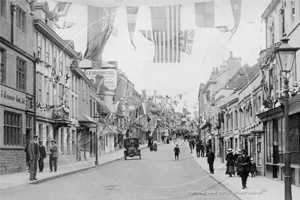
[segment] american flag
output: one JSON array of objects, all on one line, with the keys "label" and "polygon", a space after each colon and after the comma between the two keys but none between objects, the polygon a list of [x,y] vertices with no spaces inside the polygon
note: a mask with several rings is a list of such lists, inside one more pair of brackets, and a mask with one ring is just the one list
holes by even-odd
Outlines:
[{"label": "american flag", "polygon": [[180,41],[181,51],[189,55],[191,55],[192,51],[193,41],[194,41],[195,31],[193,30],[185,30],[187,31],[182,31],[181,34]]},{"label": "american flag", "polygon": [[139,30],[146,38],[155,43],[155,54],[154,63],[175,63],[180,62],[180,11],[181,5],[175,5],[173,6],[150,7],[151,11],[152,27],[152,31],[144,30]]}]

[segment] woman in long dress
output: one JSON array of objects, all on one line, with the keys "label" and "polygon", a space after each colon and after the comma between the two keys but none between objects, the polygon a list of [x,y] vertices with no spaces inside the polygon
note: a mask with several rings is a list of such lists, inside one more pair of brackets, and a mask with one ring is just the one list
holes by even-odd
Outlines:
[{"label": "woman in long dress", "polygon": [[227,166],[226,173],[227,175],[228,173],[231,178],[233,173],[234,175],[235,173],[234,166],[235,162],[235,159],[233,154],[233,150],[231,148],[227,150],[226,161],[227,161],[226,166]]}]

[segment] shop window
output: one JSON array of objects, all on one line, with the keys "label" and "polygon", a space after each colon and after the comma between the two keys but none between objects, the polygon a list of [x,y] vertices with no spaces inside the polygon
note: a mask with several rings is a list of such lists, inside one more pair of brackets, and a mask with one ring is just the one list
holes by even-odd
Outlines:
[{"label": "shop window", "polygon": [[26,61],[23,60],[19,58],[17,58],[17,62],[16,77],[16,88],[20,90],[25,91],[26,89]]},{"label": "shop window", "polygon": [[277,162],[282,163],[284,162],[283,143],[284,145],[283,138],[284,136],[283,131],[283,127],[284,129],[282,122],[284,120],[280,119],[278,121],[278,149],[279,161]]},{"label": "shop window", "polygon": [[21,8],[17,6],[16,13],[16,27],[20,30],[25,33],[26,31],[26,12],[21,9]]},{"label": "shop window", "polygon": [[23,136],[22,135],[22,115],[17,113],[10,112],[4,111],[4,145],[7,146],[22,146],[23,142],[22,141]]}]

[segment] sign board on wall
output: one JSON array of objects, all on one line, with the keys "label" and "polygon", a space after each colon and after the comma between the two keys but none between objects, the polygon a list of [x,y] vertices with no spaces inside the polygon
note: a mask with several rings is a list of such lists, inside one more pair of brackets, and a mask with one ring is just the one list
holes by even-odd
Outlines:
[{"label": "sign board on wall", "polygon": [[104,77],[104,85],[110,90],[115,90],[117,87],[117,70],[115,69],[96,69],[92,70],[86,70],[86,76],[90,79],[95,80],[96,75],[99,75]]}]

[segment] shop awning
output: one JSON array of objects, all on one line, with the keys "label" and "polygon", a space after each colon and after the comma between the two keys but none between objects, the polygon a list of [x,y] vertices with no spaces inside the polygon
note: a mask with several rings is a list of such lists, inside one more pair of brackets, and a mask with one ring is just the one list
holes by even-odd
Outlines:
[{"label": "shop awning", "polygon": [[93,118],[90,117],[82,112],[81,113],[81,114],[79,118],[79,123],[84,126],[91,127],[95,127],[96,122],[95,122]]}]

